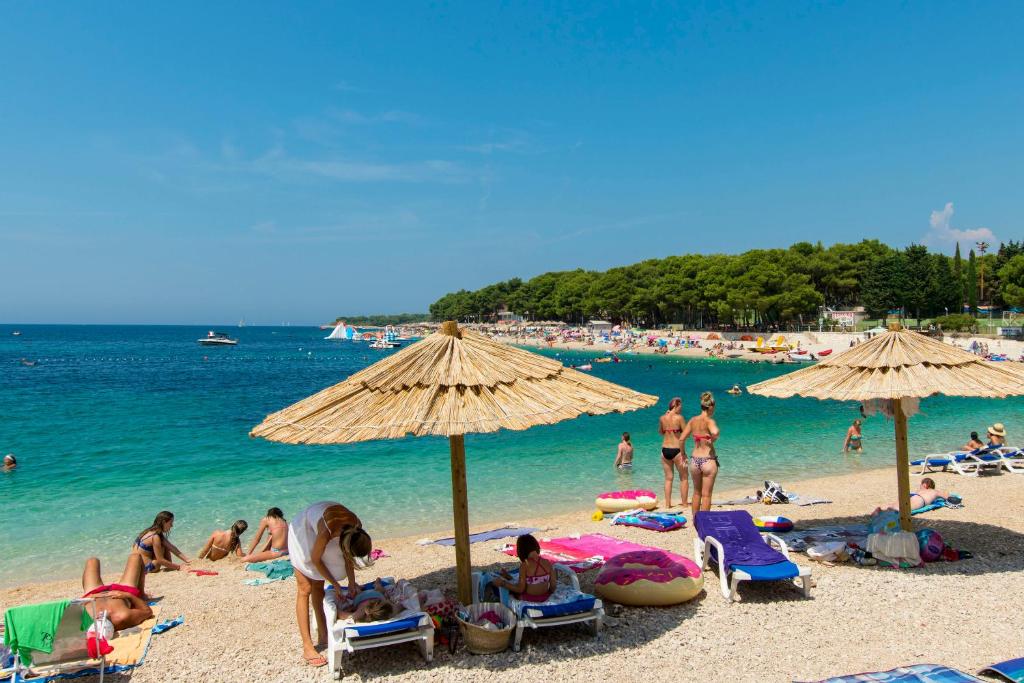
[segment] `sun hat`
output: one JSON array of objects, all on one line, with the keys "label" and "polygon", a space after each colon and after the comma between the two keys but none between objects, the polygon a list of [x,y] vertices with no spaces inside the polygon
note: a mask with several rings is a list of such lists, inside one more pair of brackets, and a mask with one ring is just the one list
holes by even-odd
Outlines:
[{"label": "sun hat", "polygon": [[995,423],[994,425],[988,428],[988,433],[997,436],[1001,437],[1005,437],[1006,435],[1005,429],[1003,423]]}]

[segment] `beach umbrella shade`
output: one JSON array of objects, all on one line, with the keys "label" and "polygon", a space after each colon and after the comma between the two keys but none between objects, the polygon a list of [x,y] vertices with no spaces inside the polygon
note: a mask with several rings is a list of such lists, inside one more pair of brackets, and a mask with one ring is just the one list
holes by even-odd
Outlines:
[{"label": "beach umbrella shade", "polygon": [[340,444],[415,436],[443,436],[449,438],[458,588],[461,602],[469,604],[471,575],[464,440],[465,434],[493,432],[503,429],[524,430],[537,425],[552,424],[586,414],[594,415],[635,410],[655,405],[657,398],[564,367],[561,362],[493,341],[482,335],[459,328],[455,322],[444,322],[439,331],[336,384],[271,415],[251,431],[250,435],[280,442],[298,444]]},{"label": "beach umbrella shade", "polygon": [[993,363],[955,347],[912,331],[900,329],[898,325],[870,340],[809,367],[746,387],[751,394],[781,398],[799,396],[846,401],[866,401],[878,399],[890,401],[895,424],[897,476],[901,527],[910,531],[909,460],[907,442],[907,401],[938,395],[997,398],[1024,394],[1024,369],[1020,364],[1009,362]]}]

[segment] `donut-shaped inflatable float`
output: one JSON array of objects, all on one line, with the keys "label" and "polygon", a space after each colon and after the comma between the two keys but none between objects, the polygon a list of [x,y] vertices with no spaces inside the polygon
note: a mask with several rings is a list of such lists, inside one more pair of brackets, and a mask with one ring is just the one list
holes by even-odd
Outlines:
[{"label": "donut-shaped inflatable float", "polygon": [[611,558],[601,570],[595,581],[595,590],[601,597],[620,604],[636,606],[661,606],[678,604],[693,599],[703,590],[704,580],[699,566],[687,558],[661,551],[647,550],[622,553]]},{"label": "donut-shaped inflatable float", "polygon": [[595,502],[597,508],[603,512],[620,512],[640,508],[647,510],[654,509],[657,505],[657,498],[655,493],[649,490],[631,490],[627,491],[607,492],[599,495]]},{"label": "donut-shaped inflatable float", "polygon": [[793,522],[787,518],[780,516],[760,516],[753,519],[755,526],[762,532],[787,532],[793,530],[794,526]]}]

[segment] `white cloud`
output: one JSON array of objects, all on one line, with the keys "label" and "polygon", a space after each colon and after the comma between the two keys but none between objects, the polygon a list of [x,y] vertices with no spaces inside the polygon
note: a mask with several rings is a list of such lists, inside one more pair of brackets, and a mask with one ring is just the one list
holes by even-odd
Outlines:
[{"label": "white cloud", "polygon": [[987,241],[993,243],[997,240],[990,229],[983,227],[971,229],[957,229],[952,226],[952,220],[954,213],[954,206],[952,202],[947,202],[941,210],[932,211],[930,218],[930,228],[923,241],[927,245],[938,248],[952,246],[957,243],[961,243],[967,249],[973,248],[973,243],[977,241]]}]

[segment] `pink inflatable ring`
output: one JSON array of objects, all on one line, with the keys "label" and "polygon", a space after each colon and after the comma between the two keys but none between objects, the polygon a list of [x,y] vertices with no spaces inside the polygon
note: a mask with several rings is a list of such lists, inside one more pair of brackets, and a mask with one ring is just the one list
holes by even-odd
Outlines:
[{"label": "pink inflatable ring", "polygon": [[602,598],[621,604],[636,606],[661,606],[678,604],[693,599],[703,590],[704,580],[699,566],[685,557],[661,551],[650,550],[622,553],[611,558],[601,570],[595,581],[595,590]]},{"label": "pink inflatable ring", "polygon": [[657,505],[657,498],[655,492],[648,490],[628,490],[602,493],[595,500],[596,507],[603,512],[612,513],[641,508],[647,510],[654,509]]}]

